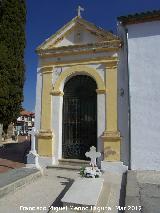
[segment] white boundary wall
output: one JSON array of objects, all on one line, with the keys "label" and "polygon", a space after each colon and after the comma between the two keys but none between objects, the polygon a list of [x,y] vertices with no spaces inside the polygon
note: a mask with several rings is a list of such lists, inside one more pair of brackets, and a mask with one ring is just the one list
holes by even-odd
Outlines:
[{"label": "white boundary wall", "polygon": [[[130,99],[131,121],[131,169],[142,170],[160,170],[160,103],[160,21],[153,21],[153,22],[134,24],[126,26],[128,30],[128,62]],[[121,66],[121,71],[123,68]],[[124,67],[125,70],[125,64]]]}]

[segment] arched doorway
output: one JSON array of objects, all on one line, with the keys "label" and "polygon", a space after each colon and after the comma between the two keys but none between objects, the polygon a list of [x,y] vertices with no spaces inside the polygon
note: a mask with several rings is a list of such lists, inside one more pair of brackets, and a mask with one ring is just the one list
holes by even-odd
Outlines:
[{"label": "arched doorway", "polygon": [[97,146],[97,97],[96,90],[97,86],[95,81],[91,77],[84,75],[77,75],[68,80],[64,87],[63,111],[63,119],[62,142],[62,157],[72,159],[85,159],[85,152],[89,150],[90,146]]}]

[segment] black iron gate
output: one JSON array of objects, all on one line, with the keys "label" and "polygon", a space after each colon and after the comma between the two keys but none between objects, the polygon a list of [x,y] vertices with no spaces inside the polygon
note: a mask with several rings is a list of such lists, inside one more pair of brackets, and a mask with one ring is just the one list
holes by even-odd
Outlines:
[{"label": "black iron gate", "polygon": [[88,76],[78,75],[79,76],[72,77],[66,84],[64,88],[63,111],[63,137],[62,150],[63,158],[80,159],[85,159],[85,152],[89,150],[92,145],[96,146],[97,142],[97,101],[96,88],[96,84],[94,80]]}]

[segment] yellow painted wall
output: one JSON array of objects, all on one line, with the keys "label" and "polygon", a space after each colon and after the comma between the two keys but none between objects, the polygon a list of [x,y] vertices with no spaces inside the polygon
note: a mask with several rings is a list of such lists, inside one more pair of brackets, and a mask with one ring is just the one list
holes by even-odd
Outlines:
[{"label": "yellow painted wall", "polygon": [[42,77],[43,81],[42,86],[42,105],[41,124],[41,128],[40,133],[38,137],[38,154],[41,156],[53,156],[53,140],[51,126],[51,97],[50,93],[52,88],[52,72],[53,68],[51,67],[46,67],[42,69]]},{"label": "yellow painted wall", "polygon": [[38,153],[40,156],[44,156],[49,157],[53,155],[53,151],[52,138],[39,138],[38,141]]},{"label": "yellow painted wall", "polygon": [[104,158],[108,161],[119,161],[120,159],[120,140],[118,141],[113,142],[115,141],[108,141],[104,143]]},{"label": "yellow painted wall", "polygon": [[115,69],[107,69],[106,72],[106,77],[107,97],[106,102],[107,112],[107,116],[106,123],[107,121],[106,127],[107,125],[107,131],[117,131],[117,70]]},{"label": "yellow painted wall", "polygon": [[51,97],[50,93],[52,88],[52,73],[50,72],[46,72],[48,73],[43,73],[43,82],[42,99],[42,108],[41,125],[41,129],[50,129],[51,127]]},{"label": "yellow painted wall", "polygon": [[103,133],[102,137],[104,144],[104,159],[108,161],[120,161],[120,149],[121,139],[120,134],[117,128],[117,121],[118,123],[117,116],[118,112],[116,111],[118,110],[117,103],[117,65],[116,67],[117,63],[115,61],[114,63],[110,63],[106,64],[105,77],[106,90],[105,105],[105,110],[106,115],[105,128],[104,135]]}]

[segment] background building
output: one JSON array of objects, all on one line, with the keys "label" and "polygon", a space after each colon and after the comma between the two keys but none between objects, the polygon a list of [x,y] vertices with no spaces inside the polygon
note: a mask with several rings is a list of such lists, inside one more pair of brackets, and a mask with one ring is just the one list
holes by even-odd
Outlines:
[{"label": "background building", "polygon": [[25,110],[20,112],[20,116],[17,118],[17,122],[14,125],[15,130],[15,134],[20,135],[28,135],[28,131],[30,131],[34,125],[35,113],[26,111]]}]

